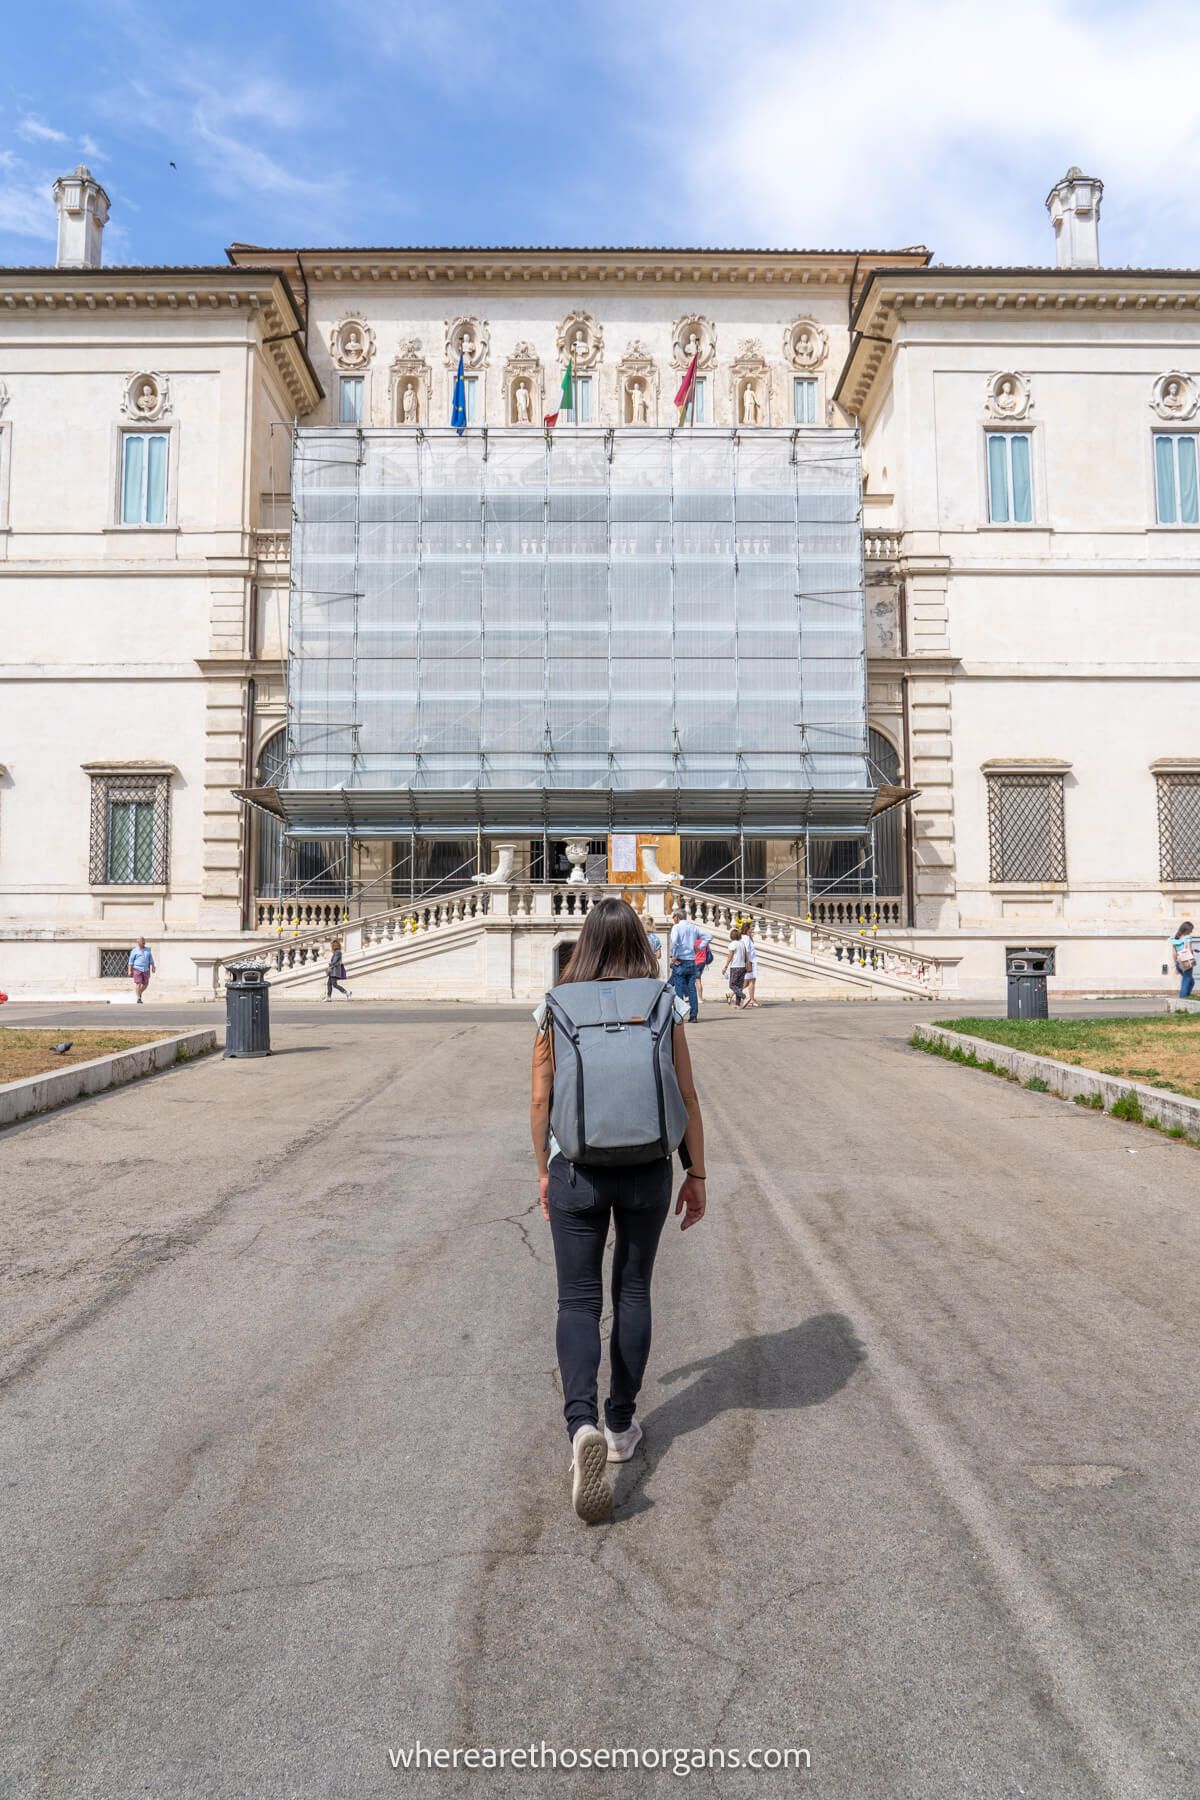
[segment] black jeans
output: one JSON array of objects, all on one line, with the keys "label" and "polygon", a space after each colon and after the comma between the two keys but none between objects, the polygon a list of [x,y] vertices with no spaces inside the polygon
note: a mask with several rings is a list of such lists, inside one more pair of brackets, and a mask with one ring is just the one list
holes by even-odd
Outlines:
[{"label": "black jeans", "polygon": [[564,1396],[564,1413],[570,1438],[584,1424],[598,1424],[597,1379],[601,1353],[600,1327],[603,1299],[602,1266],[611,1215],[616,1227],[612,1275],[613,1319],[610,1340],[610,1394],[605,1407],[606,1424],[615,1432],[625,1431],[631,1423],[651,1344],[650,1287],[657,1248],[671,1201],[672,1165],[668,1159],[626,1168],[587,1168],[569,1163],[560,1153],[550,1163],[549,1209],[558,1280],[557,1351]]}]

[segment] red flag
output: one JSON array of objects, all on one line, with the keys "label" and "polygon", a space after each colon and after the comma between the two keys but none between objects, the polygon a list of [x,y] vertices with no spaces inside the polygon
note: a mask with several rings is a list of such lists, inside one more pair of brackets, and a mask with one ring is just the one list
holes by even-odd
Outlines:
[{"label": "red flag", "polygon": [[689,404],[693,404],[699,351],[693,356],[675,398],[675,404],[680,408],[678,423],[682,424]]}]

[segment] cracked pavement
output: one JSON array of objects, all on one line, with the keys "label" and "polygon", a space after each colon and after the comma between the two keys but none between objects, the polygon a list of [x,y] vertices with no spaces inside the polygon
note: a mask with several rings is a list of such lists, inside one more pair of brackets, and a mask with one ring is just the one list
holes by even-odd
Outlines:
[{"label": "cracked pavement", "polygon": [[271,1060],[185,1067],[0,1133],[0,1795],[84,1798],[495,1794],[679,1791],[671,1774],[396,1772],[388,1748],[483,1745],[807,1747],[808,1774],[690,1773],[683,1787],[710,1796],[808,1791],[837,1800],[958,1800],[958,1796],[1182,1797],[1200,1793],[1195,1491],[1200,1152],[907,1049],[915,1006],[830,1004],[708,1012],[691,1038],[709,1139],[710,1216],[686,1237],[669,1221],[656,1277],[655,1348],[641,1408],[646,1449],[616,1473],[612,1520],[589,1529],[573,1518],[554,1348],[554,1270],[527,1143],[528,1017],[466,1008],[277,1009]]}]

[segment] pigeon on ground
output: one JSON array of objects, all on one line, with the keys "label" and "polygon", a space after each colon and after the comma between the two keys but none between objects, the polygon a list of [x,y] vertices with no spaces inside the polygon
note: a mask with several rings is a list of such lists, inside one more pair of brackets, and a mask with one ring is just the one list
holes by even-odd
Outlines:
[{"label": "pigeon on ground", "polygon": [[65,1040],[52,1047],[52,1053],[57,1054],[64,1054],[70,1051],[73,1046],[73,1042],[69,1040]]}]

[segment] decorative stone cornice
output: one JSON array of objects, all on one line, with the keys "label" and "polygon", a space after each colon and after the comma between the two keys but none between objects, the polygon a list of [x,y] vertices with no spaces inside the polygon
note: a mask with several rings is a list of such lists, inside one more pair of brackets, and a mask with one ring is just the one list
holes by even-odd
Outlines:
[{"label": "decorative stone cornice", "polygon": [[1062,317],[1082,313],[1109,318],[1183,315],[1193,319],[1200,311],[1200,271],[1163,271],[1063,268],[1030,269],[880,268],[872,268],[854,313],[851,347],[834,390],[834,400],[855,417],[863,412],[908,320],[918,321],[944,314]]},{"label": "decorative stone cornice", "polygon": [[89,314],[126,317],[143,313],[229,315],[258,323],[258,343],[275,368],[299,416],[308,413],[324,395],[303,344],[303,318],[286,275],[276,268],[100,268],[0,269],[0,340],[10,321],[57,313],[71,317]]},{"label": "decorative stone cornice", "polygon": [[605,248],[414,248],[272,249],[235,243],[227,252],[233,265],[273,268],[315,284],[406,283],[437,286],[465,284],[496,285],[527,283],[592,286],[597,283],[842,288],[874,268],[922,268],[930,255],[923,246],[897,251],[803,251]]}]

